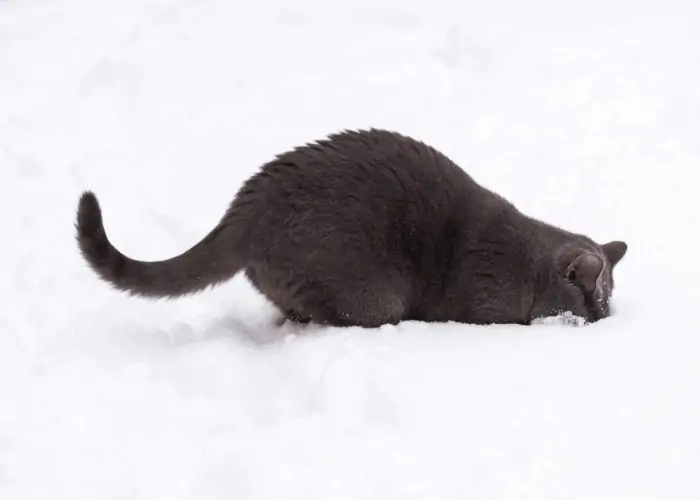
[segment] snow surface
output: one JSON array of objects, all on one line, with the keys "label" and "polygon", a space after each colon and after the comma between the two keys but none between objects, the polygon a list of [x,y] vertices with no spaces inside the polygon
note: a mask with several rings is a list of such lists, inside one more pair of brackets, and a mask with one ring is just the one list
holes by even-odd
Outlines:
[{"label": "snow surface", "polygon": [[[700,359],[698,239],[700,142],[700,5],[696,2],[505,2],[322,0],[231,2],[224,0],[7,0],[0,3],[0,304],[0,500],[356,499],[700,499]],[[389,127],[433,143],[486,185],[507,197],[525,212],[604,241],[623,238],[630,250],[616,272],[615,316],[591,326],[481,327],[408,323],[374,330],[274,327],[275,312],[242,278],[196,297],[160,303],[128,298],[101,284],[78,257],[72,224],[80,191],[93,189],[102,202],[108,233],[120,250],[140,259],[159,259],[177,254],[196,242],[215,224],[242,181],[276,153],[345,127]]]}]

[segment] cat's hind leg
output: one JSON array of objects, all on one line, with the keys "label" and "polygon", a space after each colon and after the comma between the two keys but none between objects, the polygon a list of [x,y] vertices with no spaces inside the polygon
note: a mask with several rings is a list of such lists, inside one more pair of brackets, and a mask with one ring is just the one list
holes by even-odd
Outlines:
[{"label": "cat's hind leg", "polygon": [[280,324],[288,320],[303,324],[311,323],[333,326],[347,326],[376,327],[386,324],[396,324],[409,317],[409,288],[402,279],[386,277],[386,272],[367,273],[364,278],[351,275],[339,276],[336,270],[325,272],[318,269],[288,269],[282,270],[268,267],[250,268],[247,273],[253,283],[282,313]]},{"label": "cat's hind leg", "polygon": [[331,294],[321,289],[311,291],[303,299],[302,305],[306,315],[315,323],[341,327],[357,326],[369,328],[378,327],[385,324],[395,325],[408,317],[408,301],[401,295],[391,290],[343,290],[336,294]]}]

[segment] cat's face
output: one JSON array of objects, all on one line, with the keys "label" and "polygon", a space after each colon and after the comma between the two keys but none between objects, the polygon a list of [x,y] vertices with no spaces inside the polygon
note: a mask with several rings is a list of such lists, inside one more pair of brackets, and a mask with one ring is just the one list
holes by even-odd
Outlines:
[{"label": "cat's face", "polygon": [[558,249],[548,264],[548,268],[541,273],[530,316],[530,321],[542,318],[555,316],[566,313],[582,318],[589,324],[610,316],[610,303],[613,287],[613,269],[624,256],[627,250],[626,242],[615,241],[600,245],[586,238]]}]

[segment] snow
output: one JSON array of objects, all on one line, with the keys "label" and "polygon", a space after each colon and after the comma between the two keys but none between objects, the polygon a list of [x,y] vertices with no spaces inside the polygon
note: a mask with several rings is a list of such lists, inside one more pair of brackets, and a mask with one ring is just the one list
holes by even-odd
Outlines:
[{"label": "snow", "polygon": [[[223,0],[125,0],[117,3],[82,0],[0,1],[0,304],[0,499],[199,499],[402,499],[700,499],[700,413],[697,312],[700,267],[694,262],[698,241],[697,167],[700,161],[700,6],[689,1],[564,3],[545,0],[481,2],[395,0],[227,2]],[[448,154],[480,182],[502,194],[527,213],[605,241],[625,239],[630,250],[616,271],[615,316],[590,326],[576,327],[550,322],[530,327],[405,324],[372,330],[274,327],[275,312],[242,277],[195,297],[156,302],[125,297],[99,282],[77,255],[73,226],[78,196],[86,188],[98,193],[110,237],[123,252],[146,261],[176,255],[200,239],[216,222],[242,182],[276,153],[343,128],[390,127],[427,141]]]}]

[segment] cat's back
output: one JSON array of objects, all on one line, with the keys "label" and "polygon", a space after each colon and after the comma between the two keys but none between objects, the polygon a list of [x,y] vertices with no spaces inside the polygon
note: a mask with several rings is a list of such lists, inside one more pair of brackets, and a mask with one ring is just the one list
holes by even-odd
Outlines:
[{"label": "cat's back", "polygon": [[298,147],[279,155],[261,169],[260,175],[279,197],[290,195],[312,199],[333,199],[389,201],[410,198],[415,202],[449,198],[474,184],[470,177],[447,157],[433,147],[407,136],[391,131],[376,129],[362,130],[349,130],[330,135],[325,139]]},{"label": "cat's back", "polygon": [[267,164],[243,186],[230,212],[233,217],[243,217],[257,254],[276,252],[302,256],[310,248],[322,248],[329,255],[352,248],[363,251],[422,254],[431,250],[447,235],[453,234],[456,226],[463,226],[468,213],[477,212],[489,194],[444,154],[422,142],[392,131],[370,129],[340,132],[281,154]]}]

